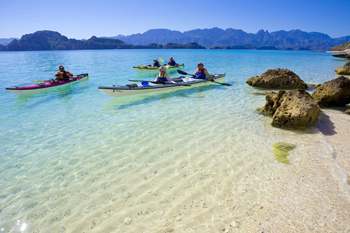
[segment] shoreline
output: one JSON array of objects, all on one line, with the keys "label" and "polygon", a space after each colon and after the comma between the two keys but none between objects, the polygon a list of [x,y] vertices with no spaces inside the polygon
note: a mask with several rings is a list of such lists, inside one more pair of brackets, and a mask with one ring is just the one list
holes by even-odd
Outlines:
[{"label": "shoreline", "polygon": [[327,141],[331,146],[333,150],[332,155],[335,160],[339,165],[339,167],[345,171],[345,176],[342,181],[350,185],[350,143],[349,145],[350,137],[350,127],[343,127],[349,125],[350,121],[350,116],[336,110],[326,109],[321,114],[318,122],[316,126],[322,133]]}]

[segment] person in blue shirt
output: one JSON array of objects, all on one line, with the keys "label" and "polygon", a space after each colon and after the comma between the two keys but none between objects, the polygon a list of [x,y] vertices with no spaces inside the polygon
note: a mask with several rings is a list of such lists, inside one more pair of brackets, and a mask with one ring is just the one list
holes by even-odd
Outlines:
[{"label": "person in blue shirt", "polygon": [[169,66],[178,66],[178,64],[174,61],[173,57],[170,57],[170,61],[168,63]]}]

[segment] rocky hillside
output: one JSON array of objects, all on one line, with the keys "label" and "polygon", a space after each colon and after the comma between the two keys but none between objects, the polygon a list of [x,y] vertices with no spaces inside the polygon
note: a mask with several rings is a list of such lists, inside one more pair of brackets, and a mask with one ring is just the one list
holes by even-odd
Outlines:
[{"label": "rocky hillside", "polygon": [[350,42],[342,44],[339,46],[335,46],[331,48],[331,51],[342,51],[350,49]]},{"label": "rocky hillside", "polygon": [[249,45],[254,47],[269,46],[274,46],[280,49],[284,49],[288,48],[293,49],[329,50],[333,46],[348,42],[350,42],[350,36],[340,37],[342,38],[332,38],[326,34],[315,32],[306,32],[299,30],[269,32],[267,31],[261,30],[256,33],[248,33],[238,29],[229,28],[224,30],[219,28],[212,28],[210,29],[198,29],[182,32],[165,29],[152,29],[141,34],[139,33],[128,36],[120,35],[109,38],[119,39],[127,43],[139,45],[144,45],[152,43],[162,44],[171,43],[186,44],[192,42],[196,42],[204,46],[209,47],[229,45],[231,47]]},{"label": "rocky hillside", "polygon": [[205,48],[196,43],[190,43],[185,45],[179,44],[166,44],[163,48],[163,45],[159,45],[155,43],[151,43],[147,45],[136,45],[128,44],[118,39],[114,39],[98,38],[94,36],[87,40],[83,40],[69,39],[57,32],[49,31],[39,31],[32,34],[28,34],[23,36],[20,40],[14,40],[6,46],[0,44],[0,51],[24,51],[47,50],[75,50],[98,49],[160,49],[165,48],[169,49],[182,48]]}]

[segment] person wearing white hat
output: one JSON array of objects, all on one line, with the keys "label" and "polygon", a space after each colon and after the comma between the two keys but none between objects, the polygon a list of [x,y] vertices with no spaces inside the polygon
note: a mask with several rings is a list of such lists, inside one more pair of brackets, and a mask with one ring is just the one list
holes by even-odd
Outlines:
[{"label": "person wearing white hat", "polygon": [[168,83],[172,83],[171,78],[170,80],[170,75],[166,73],[166,69],[165,66],[162,66],[158,68],[160,71],[160,72],[157,76],[155,80],[156,83],[160,83],[163,84]]}]

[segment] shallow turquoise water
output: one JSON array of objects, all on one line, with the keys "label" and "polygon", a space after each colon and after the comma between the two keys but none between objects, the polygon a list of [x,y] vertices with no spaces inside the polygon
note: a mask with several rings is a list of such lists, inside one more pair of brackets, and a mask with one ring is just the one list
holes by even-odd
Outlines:
[{"label": "shallow turquoise water", "polygon": [[[326,142],[315,128],[305,132],[292,132],[274,129],[269,124],[270,118],[262,116],[256,109],[265,105],[264,96],[253,94],[259,90],[245,84],[246,79],[264,73],[267,69],[286,68],[295,72],[307,83],[322,83],[336,77],[334,69],[345,64],[344,60],[334,58],[328,53],[301,51],[163,50],[98,50],[94,51],[60,51],[0,52],[0,126],[1,131],[0,140],[0,230],[7,232],[17,232],[25,225],[26,230],[42,232],[65,231],[70,232],[92,225],[98,229],[125,232],[124,226],[116,226],[112,223],[132,214],[124,200],[125,192],[133,195],[126,200],[141,200],[146,190],[158,190],[157,199],[163,199],[173,192],[163,188],[168,184],[182,184],[174,194],[183,197],[182,204],[191,196],[198,193],[201,188],[183,192],[187,185],[178,181],[182,168],[191,167],[191,172],[206,170],[214,171],[219,174],[217,178],[209,178],[209,183],[227,176],[230,171],[237,190],[246,189],[242,177],[250,173],[252,167],[257,170],[255,174],[262,183],[252,186],[258,195],[266,197],[270,179],[284,167],[273,158],[272,144],[282,140],[300,145],[306,144],[291,161],[296,164],[311,153],[329,156]],[[226,81],[234,86],[210,85],[154,94],[113,98],[97,90],[98,86],[119,85],[128,83],[127,79],[153,79],[155,75],[139,75],[132,69],[133,65],[148,65],[156,58],[168,59],[172,55],[178,63],[185,63],[184,71],[192,73],[200,60],[211,73],[226,73]],[[89,81],[75,83],[52,90],[20,97],[4,89],[21,84],[30,84],[32,80],[51,79],[61,63],[72,74],[89,73]],[[107,211],[107,207],[114,208],[113,221],[97,215]],[[144,222],[142,231],[156,232]],[[244,208],[250,208],[249,198],[242,202],[247,204]],[[152,197],[143,202],[151,205]],[[177,72],[171,72],[171,77],[177,77]],[[228,188],[224,186],[220,192],[226,192]],[[143,208],[152,208],[146,204]]]}]

